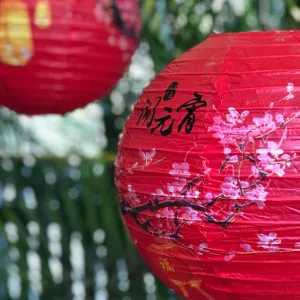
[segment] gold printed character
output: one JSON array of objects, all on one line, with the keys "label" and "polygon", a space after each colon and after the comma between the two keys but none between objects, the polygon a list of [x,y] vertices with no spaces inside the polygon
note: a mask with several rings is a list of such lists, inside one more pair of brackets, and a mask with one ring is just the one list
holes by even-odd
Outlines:
[{"label": "gold printed character", "polygon": [[33,54],[33,49],[32,34],[30,22],[30,18],[27,4],[22,0],[2,0],[0,3],[0,61],[6,64],[16,66],[24,66],[31,58]]},{"label": "gold printed character", "polygon": [[51,19],[51,7],[48,0],[39,0],[36,5],[35,7],[34,18],[34,23],[38,28],[42,29],[46,29],[50,27],[51,25],[52,20]]},{"label": "gold printed character", "polygon": [[169,261],[165,258],[160,258],[160,262],[162,269],[166,271],[167,272],[175,272],[174,268],[170,265]]},{"label": "gold printed character", "polygon": [[201,280],[192,280],[185,282],[180,281],[178,280],[170,279],[171,282],[176,285],[180,288],[182,292],[184,297],[187,298],[189,297],[189,294],[187,290],[187,286],[188,286],[197,290],[207,299],[210,300],[214,300],[208,293],[201,288]]}]

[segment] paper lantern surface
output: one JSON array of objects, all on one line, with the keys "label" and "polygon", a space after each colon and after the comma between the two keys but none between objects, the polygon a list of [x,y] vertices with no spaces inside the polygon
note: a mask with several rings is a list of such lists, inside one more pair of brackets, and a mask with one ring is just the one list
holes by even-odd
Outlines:
[{"label": "paper lantern surface", "polygon": [[157,276],[186,299],[300,299],[300,161],[300,75],[300,31],[273,31],[267,32],[235,33],[213,35],[174,61],[152,81],[139,98],[130,117],[127,122],[120,141],[116,169],[115,181],[119,191],[122,214],[132,239],[142,256]]},{"label": "paper lantern surface", "polygon": [[62,114],[73,110],[106,95],[122,76],[128,65],[138,42],[141,25],[138,5],[136,0],[86,0],[82,1],[74,0],[61,1],[57,0],[0,0],[0,104],[18,112],[30,115],[52,113]]}]

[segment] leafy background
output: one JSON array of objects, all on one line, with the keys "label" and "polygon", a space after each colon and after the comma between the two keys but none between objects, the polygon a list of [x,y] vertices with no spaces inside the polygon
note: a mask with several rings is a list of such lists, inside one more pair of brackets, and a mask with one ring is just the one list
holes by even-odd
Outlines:
[{"label": "leafy background", "polygon": [[203,1],[189,0],[143,0],[140,5],[143,22],[142,40],[127,72],[108,97],[69,114],[65,117],[56,116],[34,117],[19,116],[3,107],[0,111],[0,299],[49,299],[144,300],[174,300],[180,298],[155,277],[139,256],[130,240],[121,218],[118,206],[118,196],[113,182],[114,162],[120,133],[136,99],[152,78],[177,56],[206,38],[208,34],[232,31],[246,31],[280,29],[297,29],[300,22],[300,1],[292,0],[212,0]]}]

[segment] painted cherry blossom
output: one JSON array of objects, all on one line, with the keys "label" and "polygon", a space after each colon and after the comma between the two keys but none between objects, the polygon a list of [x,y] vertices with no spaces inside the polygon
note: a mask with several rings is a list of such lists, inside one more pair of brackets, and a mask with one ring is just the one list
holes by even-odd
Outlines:
[{"label": "painted cherry blossom", "polygon": [[173,163],[172,165],[173,169],[168,173],[174,176],[174,180],[168,183],[162,188],[156,189],[154,193],[152,193],[153,199],[164,200],[172,199],[177,200],[198,200],[201,195],[197,187],[200,183],[200,181],[189,188],[187,188],[189,183],[188,178],[190,176],[188,163],[184,162],[185,163]]},{"label": "painted cherry blossom", "polygon": [[187,223],[186,224],[190,225],[195,221],[201,221],[201,214],[195,210],[190,207],[188,207],[184,209],[182,215],[183,220]]},{"label": "painted cherry blossom", "polygon": [[223,184],[221,184],[221,189],[224,196],[232,199],[236,199],[240,197],[240,189],[238,185],[238,180],[232,177],[226,177]]},{"label": "painted cherry blossom", "polygon": [[145,166],[148,166],[151,162],[156,153],[156,151],[154,147],[150,152],[145,152],[140,149],[139,152],[140,157],[145,161]]},{"label": "painted cherry blossom", "polygon": [[127,185],[127,189],[128,191],[126,196],[129,201],[135,205],[136,205],[140,204],[140,200],[138,196],[135,191],[135,189],[134,191],[131,185]]},{"label": "painted cherry blossom", "polygon": [[294,84],[289,82],[286,87],[286,90],[288,94],[285,98],[285,100],[290,100],[294,98]]},{"label": "painted cherry blossom", "polygon": [[199,246],[197,250],[199,250],[196,252],[200,255],[204,255],[204,254],[209,252],[208,248],[208,244],[206,242],[202,242]]},{"label": "painted cherry blossom", "polygon": [[224,256],[224,260],[227,261],[229,261],[235,257],[235,253],[229,253],[229,254]]},{"label": "painted cherry blossom", "polygon": [[262,117],[255,117],[253,118],[253,122],[256,126],[259,131],[259,134],[264,134],[273,130],[276,129],[276,124],[273,119],[273,116],[269,113]]},{"label": "painted cherry blossom", "polygon": [[[184,225],[185,224],[190,225],[196,221],[201,221],[201,214],[197,211],[189,207],[177,208],[176,212],[172,209],[167,207],[159,210],[155,213],[155,218],[151,218],[151,223],[152,231],[150,228],[149,232],[154,234],[157,236],[175,237],[179,234],[177,232],[178,228],[178,224]],[[147,220],[140,218],[139,221],[147,223]],[[178,223],[174,222],[175,217]]]},{"label": "painted cherry blossom", "polygon": [[266,199],[266,197],[268,194],[268,192],[266,192],[264,187],[262,184],[258,184],[252,189],[250,189],[245,192],[245,194],[246,198],[252,202],[255,202],[260,209],[264,208]]},{"label": "painted cherry blossom", "polygon": [[294,245],[295,248],[300,248],[300,242],[296,242]]},{"label": "painted cherry blossom", "polygon": [[284,118],[282,114],[276,114],[275,118],[277,123],[281,124],[284,123]]},{"label": "painted cherry blossom", "polygon": [[[238,112],[235,108],[229,108],[224,120],[221,115],[213,118],[214,123],[208,129],[224,148],[223,150],[225,159],[221,164],[220,173],[223,169],[232,170],[233,176],[226,176],[223,183],[220,186],[220,194],[212,194],[211,199],[215,199],[219,197],[229,199],[234,207],[243,205],[248,205],[254,203],[261,209],[265,206],[266,198],[268,194],[263,183],[264,179],[271,175],[284,176],[286,167],[291,166],[291,156],[283,151],[282,145],[287,136],[287,129],[285,125],[285,118],[282,114],[278,113],[273,117],[270,108],[269,112],[261,116],[256,116],[251,119],[249,111]],[[236,176],[241,172],[242,164],[239,163],[246,159],[253,165],[246,168],[251,170],[248,178],[242,179]],[[280,141],[273,141],[270,139],[271,133],[277,130],[281,130],[282,134]],[[293,92],[292,85],[289,85],[288,91]],[[237,151],[237,154],[230,156],[233,151]],[[269,107],[274,108],[274,102]],[[215,210],[214,217],[218,215]],[[267,137],[269,139],[263,140]],[[247,169],[243,172],[247,172]]]},{"label": "painted cherry blossom", "polygon": [[240,114],[237,112],[235,108],[230,107],[229,109],[228,107],[229,114],[226,115],[226,118],[228,122],[234,125],[236,125],[237,123],[242,124],[245,118],[249,113],[249,111],[244,111]]},{"label": "painted cherry blossom", "polygon": [[244,243],[245,244],[240,244],[240,247],[246,252],[253,252],[254,250],[252,248],[250,244]]},{"label": "painted cherry blossom", "polygon": [[182,163],[173,163],[172,165],[173,169],[169,172],[170,175],[178,177],[188,177],[190,176],[189,169],[189,164],[186,162]]},{"label": "painted cherry blossom", "polygon": [[169,218],[175,217],[173,216],[175,215],[174,211],[168,208],[165,208],[161,210],[161,214],[158,213],[156,216],[160,218],[160,217]]},{"label": "painted cherry blossom", "polygon": [[[287,168],[291,166],[291,161],[298,158],[296,153],[285,153],[283,145],[288,138],[288,126],[300,113],[296,112],[288,116],[282,113],[272,111],[276,103],[271,103],[268,111],[255,115],[247,110],[240,111],[230,106],[225,114],[219,114],[213,118],[213,123],[208,127],[208,131],[220,144],[222,148],[223,158],[220,164],[218,179],[220,184],[212,189],[209,184],[203,185],[203,182],[210,182],[210,177],[215,174],[209,166],[209,161],[204,157],[202,161],[202,173],[195,176],[190,170],[189,164],[185,158],[184,162],[171,162],[169,174],[173,177],[171,181],[156,188],[148,202],[135,207],[133,201],[127,200],[133,197],[132,189],[127,191],[131,194],[122,202],[122,213],[132,215],[140,227],[155,236],[163,236],[169,238],[181,238],[180,231],[182,227],[205,220],[226,228],[237,216],[246,215],[242,210],[251,205],[255,205],[262,210],[267,204],[268,189],[273,176],[284,177]],[[257,234],[259,239],[257,246],[272,252],[278,250],[281,242],[276,233]],[[145,164],[135,163],[134,167],[147,167],[152,161],[156,152],[153,148],[150,152],[139,151],[139,156]],[[250,244],[239,244],[245,252],[254,251]],[[294,85],[288,82],[287,90],[290,96],[294,94]],[[149,217],[136,217],[139,212],[149,210]],[[229,261],[236,255],[231,252],[224,256],[224,260]],[[200,256],[207,246],[203,242],[199,247]]]},{"label": "painted cherry blossom", "polygon": [[225,155],[229,155],[231,153],[231,149],[226,147],[224,149],[224,153]]},{"label": "painted cherry blossom", "polygon": [[186,184],[187,180],[185,178],[181,178],[177,177],[176,180],[171,183],[168,183],[166,186],[168,192],[175,196],[183,190]]},{"label": "painted cherry blossom", "polygon": [[258,243],[257,244],[258,246],[268,250],[268,251],[273,252],[277,251],[279,249],[278,245],[281,244],[281,239],[277,239],[277,234],[275,233],[270,233],[267,235],[263,234],[259,234],[257,235],[259,239]]}]

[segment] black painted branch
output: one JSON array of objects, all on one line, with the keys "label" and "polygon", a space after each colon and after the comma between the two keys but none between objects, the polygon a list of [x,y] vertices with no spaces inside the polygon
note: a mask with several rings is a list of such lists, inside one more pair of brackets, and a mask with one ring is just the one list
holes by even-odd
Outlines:
[{"label": "black painted branch", "polygon": [[195,182],[201,178],[202,180],[203,178],[203,176],[197,176],[197,177],[191,180],[187,183],[187,185],[186,189],[182,192],[181,193],[182,196],[184,196],[191,188]]},{"label": "black painted branch", "polygon": [[[155,212],[161,209],[171,207],[189,207],[197,211],[205,212],[205,207],[202,206],[194,203],[190,203],[186,201],[182,200],[169,201],[159,202],[155,198],[154,203],[150,201],[146,204],[134,207],[134,208],[129,207],[128,209],[126,205],[125,206],[121,204],[123,214],[127,214],[133,217],[146,210],[151,210],[149,211]],[[126,200],[121,201],[124,203],[125,202],[126,204]]]}]

